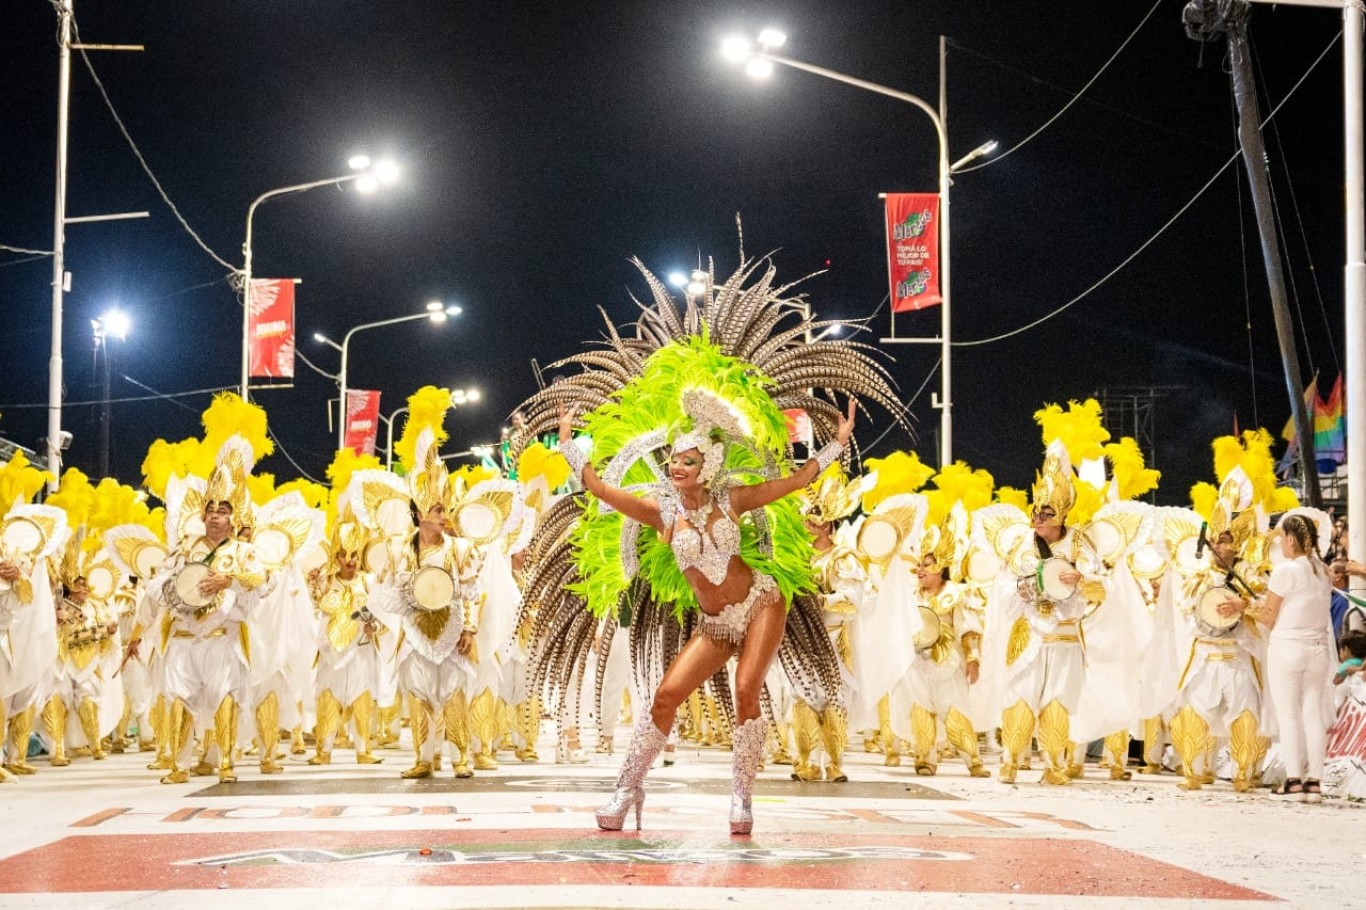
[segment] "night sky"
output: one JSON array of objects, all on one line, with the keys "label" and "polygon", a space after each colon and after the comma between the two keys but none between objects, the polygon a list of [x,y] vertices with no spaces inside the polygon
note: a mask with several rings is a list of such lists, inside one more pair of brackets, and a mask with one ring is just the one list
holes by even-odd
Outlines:
[{"label": "night sky", "polygon": [[[788,69],[759,84],[717,56],[722,36],[775,24],[788,34],[787,54],[937,101],[939,34],[948,35],[948,126],[953,159],[994,137],[1011,150],[1072,99],[1151,10],[1152,0],[709,3],[697,2],[543,3],[76,0],[80,36],[88,43],[145,43],[145,53],[90,53],[119,114],[185,219],[221,257],[239,266],[247,205],[268,189],[343,174],[349,153],[392,154],[404,167],[401,185],[370,197],[330,188],[265,204],[255,217],[255,274],[299,278],[298,347],[319,366],[336,370],[336,352],[310,340],[316,330],[339,340],[351,325],[418,311],[430,298],[461,305],[464,313],[441,328],[422,321],[358,334],[351,348],[351,387],[381,389],[386,414],[422,384],[478,386],[484,399],[451,415],[449,451],[495,440],[509,410],[537,388],[531,358],[545,366],[601,336],[600,308],[621,323],[648,290],[627,259],[636,255],[660,275],[711,259],[723,275],[736,267],[739,213],[748,255],[772,251],[782,279],[824,271],[804,284],[819,318],[869,317],[887,294],[879,191],[934,191],[937,149],[929,118],[912,106]],[[1163,386],[1150,462],[1165,472],[1159,501],[1183,503],[1191,482],[1212,478],[1208,441],[1238,425],[1281,429],[1289,408],[1246,181],[1239,162],[1128,267],[1060,316],[1004,341],[954,351],[955,455],[1013,485],[1028,484],[1042,456],[1034,409],[1118,387]],[[1163,0],[1129,46],[1073,107],[1015,153],[955,179],[952,211],[954,336],[963,342],[1004,334],[1057,308],[1110,272],[1184,206],[1236,150],[1233,104],[1223,42],[1202,48],[1183,34],[1180,0]],[[65,392],[72,403],[98,398],[89,320],[116,303],[135,320],[128,340],[112,342],[115,399],[148,394],[123,376],[168,393],[237,384],[241,314],[224,272],[180,227],[134,160],[79,57],[73,57],[69,216],[149,209],[150,219],[68,227]],[[1304,367],[1331,381],[1343,356],[1341,45],[1327,54],[1266,132]],[[56,12],[41,0],[9,0],[0,23],[0,244],[50,249],[57,90]],[[0,251],[0,434],[33,447],[47,426],[47,384],[51,261]],[[1341,30],[1334,11],[1257,6],[1251,27],[1265,115]],[[258,393],[283,448],[315,478],[332,458],[326,404],[336,387],[300,364],[295,388]],[[149,442],[195,435],[208,395],[114,405],[113,473],[133,484]],[[883,346],[903,396],[913,396],[923,460],[935,463],[937,346]],[[63,422],[76,436],[67,463],[94,470],[96,407],[72,405]],[[898,318],[899,334],[936,335],[939,312]],[[258,466],[283,480],[297,475],[278,453]],[[894,429],[866,455],[913,445]],[[857,428],[865,446],[880,437],[886,421]],[[866,341],[888,334],[885,306]]]}]

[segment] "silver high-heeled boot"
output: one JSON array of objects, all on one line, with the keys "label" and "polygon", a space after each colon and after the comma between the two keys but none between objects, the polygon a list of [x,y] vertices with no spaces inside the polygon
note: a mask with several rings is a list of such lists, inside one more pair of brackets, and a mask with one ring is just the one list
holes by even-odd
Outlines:
[{"label": "silver high-heeled boot", "polygon": [[596,812],[597,823],[601,830],[622,831],[626,815],[634,807],[637,829],[640,830],[644,796],[643,781],[651,765],[667,740],[667,735],[656,727],[650,715],[647,711],[637,722],[617,780],[616,787],[612,800]]},{"label": "silver high-heeled boot", "polygon": [[762,716],[751,719],[736,727],[733,733],[733,790],[729,821],[731,835],[747,835],[751,833],[753,821],[751,802],[754,781],[762,761],[764,744],[767,732],[767,722]]}]

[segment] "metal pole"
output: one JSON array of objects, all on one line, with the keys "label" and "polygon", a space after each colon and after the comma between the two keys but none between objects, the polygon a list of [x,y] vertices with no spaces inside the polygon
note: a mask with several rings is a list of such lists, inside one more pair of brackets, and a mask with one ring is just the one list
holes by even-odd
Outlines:
[{"label": "metal pole", "polygon": [[246,222],[245,238],[243,248],[244,263],[243,274],[243,308],[241,346],[241,369],[239,394],[243,401],[249,401],[250,343],[250,319],[252,268],[252,228],[255,209],[264,197],[260,197],[249,206]]},{"label": "metal pole", "polygon": [[110,399],[111,393],[111,371],[110,352],[107,333],[96,337],[96,344],[102,354],[101,409],[100,436],[99,474],[101,478],[110,476],[109,462],[110,458],[110,445],[112,410]]},{"label": "metal pole", "polygon": [[388,419],[387,436],[386,459],[386,469],[392,469],[393,455],[393,447],[394,425],[399,415],[408,412],[409,408],[405,406],[393,411]]},{"label": "metal pole", "polygon": [[[1348,419],[1346,461],[1348,472],[1348,554],[1356,560],[1366,559],[1366,389],[1366,214],[1363,209],[1366,186],[1366,144],[1363,140],[1363,12],[1360,4],[1348,2],[1344,7],[1344,110],[1346,233],[1345,296],[1346,368],[1345,401],[1353,404],[1357,419]],[[1352,578],[1353,589],[1359,591],[1366,586],[1366,580]]]},{"label": "metal pole", "polygon": [[53,477],[48,486],[49,492],[55,492],[61,468],[63,365],[62,355],[63,295],[65,289],[64,242],[69,113],[71,28],[74,13],[72,0],[59,0],[59,78],[58,123],[54,209],[51,350],[49,368],[49,399],[47,445],[47,466]]},{"label": "metal pole", "polygon": [[337,450],[344,448],[345,442],[347,415],[348,356],[350,339],[356,330],[352,329],[345,337],[342,345],[339,378],[340,395],[339,400],[339,418]]},{"label": "metal pole", "polygon": [[951,178],[946,123],[947,96],[946,91],[946,38],[941,34],[939,41],[940,82],[939,117],[940,157],[939,161],[940,229],[941,314],[942,353],[941,374],[941,417],[940,466],[942,470],[952,464],[952,423],[951,360],[952,356],[950,286],[950,192]]}]

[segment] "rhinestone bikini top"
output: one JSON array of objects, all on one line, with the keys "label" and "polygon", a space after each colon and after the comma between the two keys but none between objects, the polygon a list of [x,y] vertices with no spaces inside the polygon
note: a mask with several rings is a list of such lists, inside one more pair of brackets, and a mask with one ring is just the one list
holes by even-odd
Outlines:
[{"label": "rhinestone bikini top", "polygon": [[[725,580],[731,559],[740,553],[740,527],[725,508],[718,508],[719,515],[707,530],[689,527],[674,532],[670,545],[680,570],[685,572],[696,567],[711,584],[720,585]],[[722,505],[713,498],[711,505],[718,506]]]}]

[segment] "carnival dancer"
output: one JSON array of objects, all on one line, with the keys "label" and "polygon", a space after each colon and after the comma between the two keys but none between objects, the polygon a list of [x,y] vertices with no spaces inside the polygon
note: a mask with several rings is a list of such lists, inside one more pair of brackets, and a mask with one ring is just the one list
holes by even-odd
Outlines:
[{"label": "carnival dancer", "polygon": [[[173,555],[148,585],[149,596],[163,608],[159,632],[165,647],[162,682],[171,710],[171,766],[162,783],[185,783],[190,773],[179,765],[194,731],[211,732],[219,753],[218,778],[226,784],[238,780],[233,759],[237,743],[239,707],[248,700],[248,656],[244,622],[263,594],[268,593],[267,578],[250,544],[237,538],[235,532],[251,508],[247,480],[256,459],[252,446],[244,436],[234,435],[221,445],[212,474],[202,492],[191,477],[180,509],[186,516],[199,514],[203,523],[203,535],[186,534]],[[129,652],[137,656],[140,636],[129,642]]]},{"label": "carnival dancer", "polygon": [[319,616],[317,640],[315,755],[308,760],[309,765],[331,765],[334,740],[347,715],[354,725],[356,763],[365,765],[383,762],[372,750],[372,722],[376,720],[375,692],[380,680],[380,641],[386,630],[368,608],[368,584],[359,566],[370,538],[365,528],[348,513],[340,517],[328,541],[328,564],[310,577],[312,594]]},{"label": "carnival dancer", "polygon": [[[431,778],[443,736],[454,747],[453,764],[456,778],[472,777],[468,702],[462,686],[472,671],[468,657],[475,644],[478,598],[475,582],[479,555],[471,543],[447,536],[446,501],[447,470],[440,458],[436,434],[430,427],[422,428],[413,444],[414,465],[408,475],[405,499],[409,501],[416,532],[398,551],[390,553],[389,564],[371,592],[370,610],[388,627],[402,631],[397,660],[399,687],[407,696],[416,763],[400,775],[407,779]],[[364,471],[353,474],[352,485],[376,482],[388,475]],[[363,502],[365,493],[352,493],[352,503]]]},{"label": "carnival dancer", "polygon": [[943,725],[949,744],[962,756],[972,777],[989,777],[978,752],[977,736],[970,718],[969,685],[979,681],[981,658],[981,627],[978,612],[968,603],[969,595],[958,574],[966,556],[968,515],[959,504],[942,522],[930,525],[915,550],[920,554],[917,571],[920,630],[914,641],[914,657],[901,684],[891,694],[892,715],[899,719],[910,718],[910,742],[917,775],[934,776],[938,766],[937,744],[939,725]]},{"label": "carnival dancer", "polygon": [[35,769],[26,761],[36,708],[37,687],[57,658],[56,605],[49,573],[49,557],[63,550],[70,534],[64,511],[53,506],[28,504],[27,499],[39,490],[51,475],[31,467],[21,453],[0,469],[0,507],[5,511],[0,523],[0,732],[7,733],[0,746],[7,746],[6,760],[0,770],[0,781],[12,780],[12,775],[31,775]]},{"label": "carnival dancer", "polygon": [[[848,742],[849,704],[852,696],[851,683],[854,673],[849,626],[855,621],[862,606],[868,579],[865,567],[845,533],[836,534],[836,525],[857,510],[861,481],[848,481],[840,465],[832,463],[810,488],[804,526],[812,534],[818,585],[821,594],[826,629],[840,662],[844,686],[828,703],[812,704],[799,696],[793,698],[792,723],[795,749],[792,776],[793,780],[847,782],[843,759]],[[825,760],[823,769],[819,753],[823,746]]]},{"label": "carnival dancer", "polygon": [[[649,711],[637,726],[613,800],[596,814],[600,828],[619,831],[633,806],[638,820],[644,797],[640,781],[666,739],[682,701],[722,669],[733,654],[740,658],[736,672],[737,722],[734,747],[734,778],[730,825],[732,834],[749,834],[753,825],[750,797],[768,727],[759,710],[762,685],[782,638],[785,613],[783,598],[772,579],[742,561],[740,549],[740,516],[768,505],[808,485],[843,452],[854,426],[854,401],[838,427],[835,442],[826,446],[793,475],[756,484],[734,486],[719,493],[708,486],[724,464],[727,443],[711,434],[739,429],[720,400],[696,393],[691,412],[695,429],[674,438],[668,473],[677,497],[662,499],[642,498],[603,481],[575,446],[565,445],[560,449],[580,477],[586,490],[616,511],[655,530],[669,544],[698,601],[702,614],[697,632],[666,671]],[[573,409],[560,414],[560,439],[571,438]]]},{"label": "carnival dancer", "polygon": [[[1044,783],[1059,785],[1070,783],[1069,769],[1080,764],[1074,760],[1070,721],[1079,706],[1085,680],[1085,664],[1080,623],[1088,610],[1099,605],[1106,597],[1101,562],[1084,536],[1065,523],[1077,497],[1066,447],[1056,441],[1050,445],[1034,488],[1030,528],[1034,539],[1012,569],[1017,581],[998,619],[989,614],[987,626],[999,629],[1005,641],[1000,665],[991,669],[1001,674],[1003,708],[1001,726],[1003,753],[999,775],[1001,782],[1013,783],[1037,724],[1039,743],[1045,760]],[[1045,590],[1033,568],[1050,559],[1060,559],[1051,590]]]},{"label": "carnival dancer", "polygon": [[[114,722],[102,723],[102,714],[116,718],[114,706],[108,704],[107,682],[118,666],[117,620],[107,602],[92,595],[90,580],[96,569],[109,583],[101,594],[111,594],[116,573],[112,563],[101,561],[97,540],[87,548],[84,532],[72,538],[59,563],[58,575],[63,594],[56,611],[58,656],[39,694],[43,727],[50,744],[51,766],[60,768],[71,763],[67,748],[69,718],[77,718],[77,725],[92,758],[99,761],[107,757],[102,743],[106,727],[113,729]],[[122,715],[120,686],[117,714]]]},{"label": "carnival dancer", "polygon": [[[645,773],[667,739],[680,704],[704,682],[715,692],[721,710],[733,716],[732,833],[752,830],[751,795],[769,725],[760,708],[763,682],[775,653],[797,692],[811,704],[837,697],[842,682],[813,585],[812,551],[792,492],[811,483],[841,452],[854,420],[831,401],[836,392],[886,407],[900,420],[901,412],[879,366],[854,345],[836,341],[805,342],[806,332],[831,323],[808,320],[774,283],[775,269],[765,262],[743,261],[733,276],[687,297],[681,309],[664,284],[645,272],[655,298],[632,327],[612,328],[607,345],[562,363],[582,368],[523,403],[529,428],[538,432],[557,426],[563,442],[582,413],[596,469],[582,449],[562,442],[561,450],[587,491],[544,517],[536,535],[552,542],[530,559],[524,600],[539,604],[531,651],[533,678],[553,691],[571,687],[591,651],[598,620],[630,604],[632,657],[637,678],[658,685],[649,712],[640,712],[612,801],[597,813],[600,828],[618,830],[634,808],[639,823]],[[784,476],[789,434],[779,403],[808,412],[817,442],[830,441],[811,462]],[[733,687],[724,667],[739,652]]]}]

